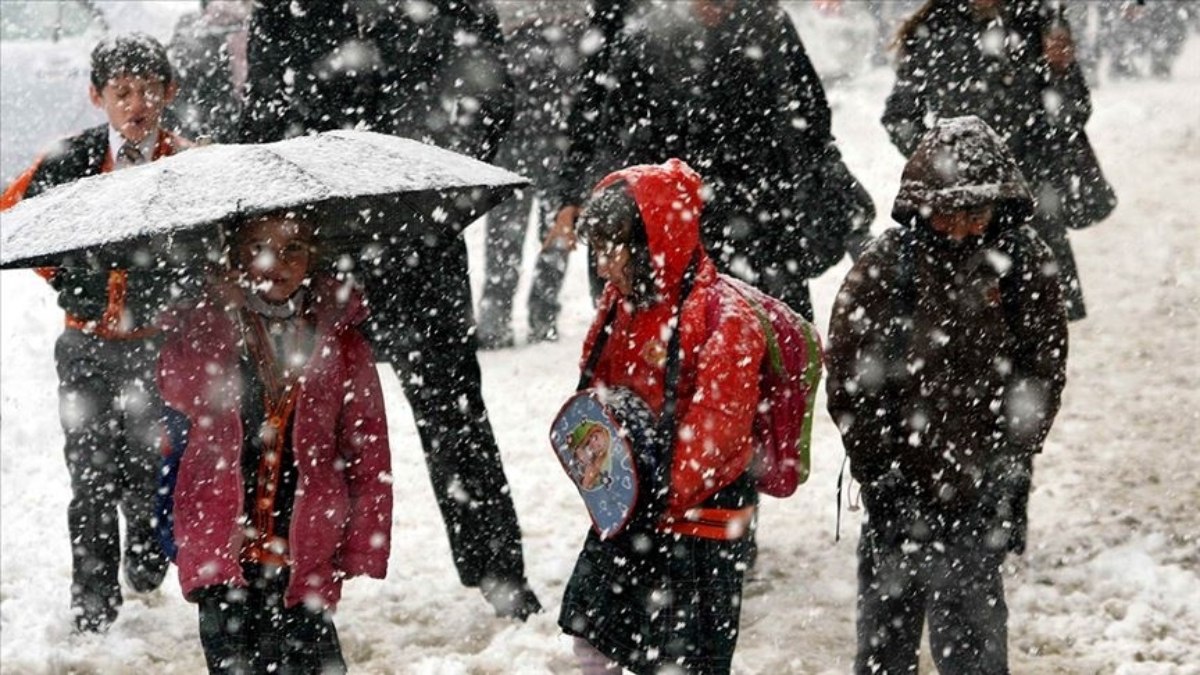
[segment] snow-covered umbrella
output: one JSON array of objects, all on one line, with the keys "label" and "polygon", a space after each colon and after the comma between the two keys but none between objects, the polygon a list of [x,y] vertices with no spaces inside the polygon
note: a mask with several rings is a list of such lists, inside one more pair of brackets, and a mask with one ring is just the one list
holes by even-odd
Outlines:
[{"label": "snow-covered umbrella", "polygon": [[459,154],[408,139],[362,131],[334,131],[267,144],[238,144],[203,146],[145,165],[83,179],[21,202],[0,216],[0,268],[97,265],[130,268],[190,265],[211,256],[220,240],[220,225],[242,218],[284,210],[310,209],[318,225],[323,251],[333,255],[377,255],[382,247],[411,245],[423,237],[449,238],[527,182],[521,176]]}]

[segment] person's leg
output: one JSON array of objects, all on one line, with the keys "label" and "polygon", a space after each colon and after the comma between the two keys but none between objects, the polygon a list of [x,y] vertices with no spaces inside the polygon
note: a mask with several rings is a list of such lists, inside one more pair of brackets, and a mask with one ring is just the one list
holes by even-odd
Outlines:
[{"label": "person's leg", "polygon": [[386,283],[367,284],[376,308],[371,326],[378,357],[390,361],[396,370],[413,411],[438,505],[441,510],[460,579],[465,586],[482,586],[486,597],[503,614],[522,617],[541,608],[525,584],[521,534],[501,459],[482,396],[480,370],[471,329],[471,302],[465,243],[457,237],[440,253],[417,257],[417,265],[393,267],[384,276]]},{"label": "person's leg", "polygon": [[916,564],[920,553],[910,556],[903,553],[899,544],[885,544],[867,521],[863,524],[858,549],[857,647],[854,672],[860,675],[896,675],[916,672],[924,612],[925,596],[922,586],[921,573]]},{"label": "person's leg", "polygon": [[481,349],[496,349],[508,347],[514,343],[511,321],[514,298],[520,275],[524,240],[532,201],[532,190],[527,188],[516,192],[513,196],[493,209],[488,215],[486,221],[485,276],[478,317],[477,338]]},{"label": "person's leg", "polygon": [[122,601],[118,578],[120,554],[117,490],[120,480],[116,458],[118,447],[118,422],[114,408],[115,386],[98,360],[98,341],[75,330],[67,330],[57,340],[55,352],[59,381],[60,420],[65,438],[64,455],[71,479],[72,497],[68,507],[68,520],[73,565],[72,602],[77,629],[87,631],[103,630],[114,620]]},{"label": "person's leg", "polygon": [[246,590],[222,585],[205,588],[195,592],[199,616],[199,635],[209,673],[216,675],[252,675],[252,667],[247,639],[252,628],[248,611]]},{"label": "person's leg", "polygon": [[303,603],[292,607],[286,607],[284,600],[290,575],[287,569],[256,566],[259,570],[255,575],[258,579],[254,586],[257,608],[260,613],[259,632],[256,648],[256,671],[278,675],[345,675],[347,669],[331,614],[319,609],[311,609]]},{"label": "person's leg", "polygon": [[[559,295],[568,264],[569,252],[561,249],[549,249],[540,251],[537,257],[528,303],[529,343],[557,340],[557,320],[560,310]],[[539,220],[539,239],[543,241],[553,223],[555,214],[544,197],[537,198],[536,213]]]},{"label": "person's leg", "polygon": [[931,651],[939,672],[945,675],[967,674],[992,675],[1007,675],[1007,609],[1000,566],[1005,555],[1001,552],[987,551],[983,546],[963,547],[948,546],[944,553],[938,554],[935,566],[931,569],[929,618]]},{"label": "person's leg", "polygon": [[753,540],[746,538],[735,542],[704,541],[696,552],[699,564],[696,570],[700,601],[697,606],[700,631],[696,654],[698,658],[689,666],[692,672],[716,675],[729,673],[740,632],[740,613],[743,594],[745,564]]},{"label": "person's leg", "polygon": [[162,404],[153,375],[157,354],[157,346],[150,344],[113,345],[117,357],[123,360],[126,371],[119,401],[124,420],[123,451],[119,459],[119,470],[121,481],[121,508],[126,520],[124,567],[126,581],[137,592],[148,592],[160,586],[168,568],[168,561],[161,548],[154,525],[156,494],[161,463],[162,423]]}]

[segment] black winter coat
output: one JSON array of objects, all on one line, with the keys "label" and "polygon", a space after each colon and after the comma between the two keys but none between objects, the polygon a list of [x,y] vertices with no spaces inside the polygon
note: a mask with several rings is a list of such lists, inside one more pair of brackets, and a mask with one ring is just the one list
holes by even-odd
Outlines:
[{"label": "black winter coat", "polygon": [[531,179],[537,188],[545,189],[557,180],[562,151],[566,143],[566,112],[570,106],[571,89],[584,58],[580,46],[588,23],[582,9],[565,0],[551,0],[552,4],[522,0],[505,7],[510,13],[502,23],[505,33],[505,55],[516,96],[512,123],[495,158],[496,163]]},{"label": "black winter coat", "polygon": [[[22,198],[32,198],[52,188],[101,173],[109,153],[109,126],[105,124],[88,129],[57,144],[55,152],[45,154],[35,169]],[[122,294],[121,308],[127,312],[132,328],[150,327],[161,312],[181,294],[194,292],[196,279],[176,270],[139,269],[126,271],[126,287]],[[58,293],[58,304],[68,314],[82,321],[100,321],[110,304],[110,275],[108,270],[98,270],[86,267],[57,268],[49,282]]]},{"label": "black winter coat", "polygon": [[713,192],[702,222],[705,245],[722,269],[741,275],[805,313],[811,314],[806,281],[838,261],[851,226],[866,230],[874,216],[869,198],[845,168],[830,131],[831,115],[822,85],[789,18],[776,2],[741,3],[720,26],[707,28],[692,17],[689,3],[648,3],[627,5],[623,26],[586,66],[568,128],[571,140],[559,195],[563,204],[582,204],[595,180],[609,170],[632,164],[657,163],[671,157],[683,158],[702,175]]},{"label": "black winter coat", "polygon": [[380,132],[412,138],[485,160],[491,159],[513,116],[513,85],[506,69],[498,18],[491,3],[480,0],[433,0],[423,3],[347,3],[318,0],[264,0],[256,5],[250,26],[247,110],[241,126],[243,141],[266,142],[315,131],[362,126]]}]

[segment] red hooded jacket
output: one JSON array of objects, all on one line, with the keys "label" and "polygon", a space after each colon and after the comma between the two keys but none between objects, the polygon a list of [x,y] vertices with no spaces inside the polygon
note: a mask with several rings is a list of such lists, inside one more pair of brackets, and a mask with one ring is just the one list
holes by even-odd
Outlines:
[{"label": "red hooded jacket", "polygon": [[[292,429],[298,479],[289,532],[291,575],[285,598],[286,607],[311,600],[333,609],[341,596],[341,577],[363,575],[383,579],[387,570],[393,502],[389,444],[382,392],[370,347],[358,327],[368,313],[360,292],[349,292],[332,278],[318,277],[311,288],[317,325],[314,350],[301,376]],[[185,415],[189,422],[188,437],[175,488],[174,526],[180,582],[186,597],[201,588],[219,584],[246,585],[239,560],[244,536],[240,521],[244,513],[241,461],[244,437],[241,416],[240,333],[232,317],[210,301],[176,314],[159,357],[158,384],[166,405]]]},{"label": "red hooded jacket", "polygon": [[752,458],[752,426],[758,401],[759,366],[765,350],[764,336],[752,309],[733,288],[719,282],[718,272],[701,244],[699,222],[702,206],[700,177],[682,161],[673,159],[662,165],[633,166],[609,175],[596,186],[597,191],[618,181],[625,181],[644,221],[655,280],[662,297],[651,307],[638,309],[623,300],[613,283],[606,287],[582,354],[585,362],[612,306],[618,305],[610,336],[596,365],[591,386],[626,387],[637,393],[657,414],[664,404],[664,377],[671,322],[690,260],[697,255],[698,266],[692,288],[682,307],[680,345],[682,354],[676,400],[676,438],[673,450],[667,523],[686,519],[688,510],[693,509],[746,472]]}]

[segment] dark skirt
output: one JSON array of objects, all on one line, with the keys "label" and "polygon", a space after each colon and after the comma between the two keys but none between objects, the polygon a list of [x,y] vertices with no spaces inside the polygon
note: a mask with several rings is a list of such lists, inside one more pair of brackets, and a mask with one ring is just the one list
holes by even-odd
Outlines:
[{"label": "dark skirt", "polygon": [[642,531],[625,532],[607,541],[601,541],[594,530],[590,530],[565,591],[559,623],[565,633],[587,640],[593,647],[633,673],[654,673],[669,665],[693,674],[728,673],[738,636],[743,580],[752,536],[729,542]]}]

